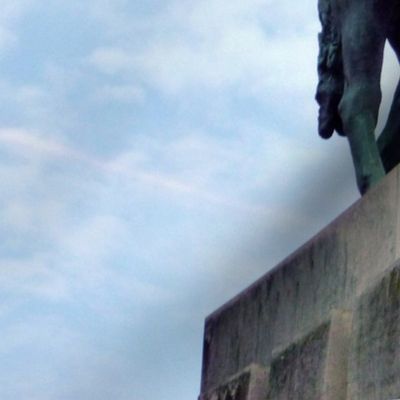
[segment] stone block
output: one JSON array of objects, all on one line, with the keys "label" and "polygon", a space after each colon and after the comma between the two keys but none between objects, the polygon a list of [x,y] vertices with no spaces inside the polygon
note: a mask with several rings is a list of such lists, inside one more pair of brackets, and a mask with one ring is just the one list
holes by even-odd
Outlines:
[{"label": "stone block", "polygon": [[268,375],[268,371],[264,368],[258,365],[252,364],[239,373],[231,377],[223,384],[218,387],[213,389],[206,393],[200,395],[199,400],[256,400],[265,399],[266,395]]},{"label": "stone block", "polygon": [[324,323],[302,338],[294,342],[284,350],[275,355],[271,363],[270,369],[267,400],[346,400],[347,392],[347,369],[348,353],[351,324],[350,313],[345,311],[334,311],[330,320]]},{"label": "stone block", "polygon": [[280,353],[275,356],[271,362],[269,384],[267,400],[316,400],[321,398],[323,389],[323,380],[324,366],[327,355],[327,347],[329,327],[329,323],[325,323],[312,332],[304,338],[294,343]]},{"label": "stone block", "polygon": [[351,400],[387,400],[400,398],[400,265],[398,261],[378,282],[370,288],[360,297],[354,313],[354,317],[349,374],[349,388]]}]

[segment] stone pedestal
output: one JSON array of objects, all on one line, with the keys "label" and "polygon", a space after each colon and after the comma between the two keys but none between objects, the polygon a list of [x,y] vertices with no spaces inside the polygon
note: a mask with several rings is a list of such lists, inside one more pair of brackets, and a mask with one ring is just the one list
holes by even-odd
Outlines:
[{"label": "stone pedestal", "polygon": [[[244,291],[210,315],[205,324],[201,393],[200,400],[294,400],[348,400],[387,400],[400,398],[400,271],[398,260],[400,256],[400,169],[396,168],[375,187],[307,243]],[[249,390],[245,376],[258,376],[259,395]],[[240,381],[241,390],[230,393],[227,388]],[[264,373],[256,373],[254,368]]]}]

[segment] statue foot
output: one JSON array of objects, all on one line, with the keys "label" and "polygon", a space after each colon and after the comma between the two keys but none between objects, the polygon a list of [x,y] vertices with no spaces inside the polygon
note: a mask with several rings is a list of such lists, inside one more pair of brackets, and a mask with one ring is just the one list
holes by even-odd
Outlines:
[{"label": "statue foot", "polygon": [[377,166],[372,172],[366,173],[362,173],[357,176],[357,184],[361,195],[364,195],[367,191],[381,180],[385,175],[385,173],[383,167],[379,166]]}]

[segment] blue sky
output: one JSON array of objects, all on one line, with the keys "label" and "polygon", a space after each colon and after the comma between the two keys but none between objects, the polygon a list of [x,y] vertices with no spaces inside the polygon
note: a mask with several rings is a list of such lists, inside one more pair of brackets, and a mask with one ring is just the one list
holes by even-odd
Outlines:
[{"label": "blue sky", "polygon": [[[346,140],[336,137],[326,142],[317,137],[315,92],[318,20],[315,1],[259,0],[145,0],[88,0],[82,1],[0,0],[0,203],[0,297],[1,346],[0,398],[38,400],[69,399],[164,400],[196,398],[199,393],[203,322],[206,315],[256,279],[319,230],[358,197]],[[383,116],[399,71],[390,53],[385,64]]]}]

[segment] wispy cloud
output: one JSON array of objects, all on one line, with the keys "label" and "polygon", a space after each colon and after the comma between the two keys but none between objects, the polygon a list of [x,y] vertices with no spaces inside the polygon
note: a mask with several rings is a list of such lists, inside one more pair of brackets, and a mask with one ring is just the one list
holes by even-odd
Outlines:
[{"label": "wispy cloud", "polygon": [[3,144],[11,146],[13,150],[25,156],[35,156],[60,157],[68,157],[76,155],[78,154],[71,150],[68,147],[53,139],[48,137],[44,137],[34,132],[30,132],[26,130],[13,128],[9,129],[4,129],[0,129],[0,140]]},{"label": "wispy cloud", "polygon": [[[151,147],[143,147],[132,152],[126,152],[110,160],[100,159],[66,145],[52,138],[21,129],[0,129],[0,142],[10,147],[12,151],[25,158],[47,162],[53,159],[63,162],[80,162],[102,174],[117,174],[124,178],[127,184],[142,185],[164,191],[198,198],[213,204],[226,206],[245,211],[251,211],[252,206],[244,204],[238,199],[231,199],[218,192],[212,192],[207,186],[217,186],[209,181],[216,177],[212,175],[226,172],[232,162],[239,163],[240,159],[234,159],[238,154],[232,149],[217,148],[217,142],[203,141],[201,136],[184,138],[177,142],[161,145],[153,142],[157,147],[156,153]],[[174,172],[167,173],[162,170],[162,163]],[[211,170],[208,161],[212,161],[215,171]],[[147,167],[142,165],[146,159]],[[146,140],[142,145],[150,144]],[[186,168],[193,169],[188,173]],[[204,156],[211,151],[211,155]],[[197,164],[193,157],[197,157]]]},{"label": "wispy cloud", "polygon": [[2,0],[1,4],[2,12],[0,18],[0,58],[1,56],[1,52],[4,52],[8,48],[12,46],[17,44],[18,40],[18,36],[17,32],[18,24],[23,15],[27,13],[30,7],[33,2],[32,0]]},{"label": "wispy cloud", "polygon": [[[257,96],[264,90],[285,91],[305,90],[310,82],[310,69],[314,69],[316,54],[316,43],[315,38],[318,28],[314,16],[315,10],[308,3],[302,7],[281,5],[274,1],[254,1],[249,4],[244,5],[239,2],[213,1],[204,0],[194,3],[183,1],[170,2],[156,14],[152,32],[147,32],[151,38],[145,48],[135,39],[131,46],[97,48],[88,58],[89,62],[105,73],[139,76],[147,83],[160,90],[173,93],[192,88],[217,88],[235,86],[247,87]],[[276,23],[277,19],[281,21],[278,29]],[[139,24],[138,30],[146,28]],[[286,54],[293,54],[292,59]],[[288,8],[297,10],[289,12]],[[303,54],[300,58],[295,54]]]},{"label": "wispy cloud", "polygon": [[98,90],[95,94],[95,99],[99,101],[106,102],[111,102],[134,103],[142,103],[145,99],[145,92],[140,86],[134,85],[129,84],[127,85],[106,85]]}]

